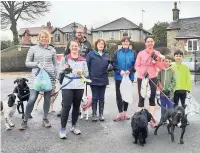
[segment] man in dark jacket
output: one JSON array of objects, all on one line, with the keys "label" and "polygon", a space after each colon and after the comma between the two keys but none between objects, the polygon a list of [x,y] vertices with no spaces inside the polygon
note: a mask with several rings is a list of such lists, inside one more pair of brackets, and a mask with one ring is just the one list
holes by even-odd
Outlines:
[{"label": "man in dark jacket", "polygon": [[[86,58],[87,54],[92,50],[91,45],[90,43],[84,35],[84,29],[80,28],[78,28],[76,32],[75,39],[79,42],[81,46],[80,55],[85,58]],[[66,47],[65,55],[69,54],[70,50],[69,51],[70,42],[70,40],[67,44],[67,49]]]},{"label": "man in dark jacket", "polygon": [[[84,29],[82,28],[78,28],[76,31],[75,38],[80,44],[81,45],[80,50],[80,55],[85,58],[86,58],[87,54],[92,50],[91,45],[90,43],[84,35]],[[70,47],[70,41],[68,41],[66,49],[64,55],[68,55],[70,52],[69,45]],[[61,111],[62,109],[58,112],[57,116],[60,116],[61,115]]]}]

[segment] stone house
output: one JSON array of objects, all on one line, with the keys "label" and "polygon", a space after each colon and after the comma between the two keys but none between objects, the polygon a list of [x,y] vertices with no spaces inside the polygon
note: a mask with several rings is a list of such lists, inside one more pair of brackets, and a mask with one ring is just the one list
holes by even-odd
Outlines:
[{"label": "stone house", "polygon": [[175,50],[179,49],[185,52],[186,53],[190,52],[191,53],[195,51],[199,51],[200,49],[200,17],[186,18],[179,19],[179,14],[180,10],[177,7],[177,2],[175,2],[174,5],[174,9],[172,9],[173,15],[173,20],[167,28],[167,47],[171,50],[172,54]]},{"label": "stone house", "polygon": [[56,47],[66,47],[67,42],[71,39],[72,39],[74,34],[74,29],[73,31],[74,23],[76,28],[79,27],[84,28],[84,32],[89,42],[92,42],[92,38],[91,31],[87,29],[87,27],[75,22],[68,25],[62,28],[54,27],[52,26],[50,22],[48,22],[46,26],[37,27],[27,28],[21,28],[18,33],[21,44],[36,44],[38,41],[38,35],[40,31],[40,30],[45,29],[43,30],[48,30],[51,34],[51,44],[55,46]]},{"label": "stone house", "polygon": [[143,24],[140,24],[139,26],[135,24],[129,20],[123,17],[118,19],[117,19],[111,22],[94,29],[90,30],[92,31],[93,43],[98,39],[100,38],[106,40],[104,41],[111,40],[121,40],[122,37],[124,33],[127,33],[130,38],[131,36],[131,40],[134,41],[144,41],[144,39],[146,36],[152,34],[143,28]]}]

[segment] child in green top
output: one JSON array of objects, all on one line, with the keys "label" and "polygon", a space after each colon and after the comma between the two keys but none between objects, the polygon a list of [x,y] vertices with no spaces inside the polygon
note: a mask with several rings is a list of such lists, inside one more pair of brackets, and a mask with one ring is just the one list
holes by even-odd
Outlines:
[{"label": "child in green top", "polygon": [[159,88],[161,92],[160,99],[162,107],[161,110],[161,114],[163,115],[165,109],[168,108],[173,108],[173,102],[171,100],[174,95],[174,89],[176,84],[175,75],[174,71],[169,68],[171,64],[171,58],[170,56],[166,56],[165,61],[165,69],[161,70],[158,74],[158,75],[157,79]]},{"label": "child in green top", "polygon": [[183,52],[179,50],[176,50],[174,54],[175,64],[171,66],[172,69],[175,73],[176,79],[176,85],[174,91],[174,106],[175,108],[178,104],[180,99],[182,105],[185,109],[186,106],[185,103],[186,95],[187,97],[187,92],[190,92],[192,86],[191,75],[189,68],[186,66],[188,65],[182,64],[183,54]]}]

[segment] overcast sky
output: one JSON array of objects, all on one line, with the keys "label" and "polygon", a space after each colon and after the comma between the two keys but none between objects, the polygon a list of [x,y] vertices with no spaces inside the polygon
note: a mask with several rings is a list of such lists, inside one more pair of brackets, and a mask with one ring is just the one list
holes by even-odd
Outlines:
[{"label": "overcast sky", "polygon": [[[121,17],[125,17],[133,22],[138,25],[142,20],[142,10],[146,10],[143,14],[143,19],[144,29],[148,30],[151,29],[154,24],[159,21],[163,21],[172,22],[172,10],[174,7],[174,1],[146,1],[148,2],[142,1],[111,1],[52,1],[52,6],[50,12],[43,17],[37,19],[34,24],[26,23],[22,22],[18,22],[18,29],[21,28],[39,26],[45,25],[49,20],[52,24],[52,26],[61,28],[73,22],[77,22],[83,25],[85,25],[90,29],[91,27],[96,28],[114,20]],[[178,7],[180,10],[180,18],[187,18],[200,16],[200,1],[192,2],[186,1],[182,1],[179,3],[178,1]],[[2,32],[1,38],[8,38],[12,38],[12,33],[9,30]]]}]

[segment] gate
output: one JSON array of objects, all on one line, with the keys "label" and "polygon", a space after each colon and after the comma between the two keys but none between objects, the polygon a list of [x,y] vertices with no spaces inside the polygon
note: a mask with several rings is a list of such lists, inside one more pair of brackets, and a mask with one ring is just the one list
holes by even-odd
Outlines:
[{"label": "gate", "polygon": [[195,51],[194,54],[194,66],[195,70],[194,75],[194,80],[195,84],[198,82],[200,82],[200,51]]}]

